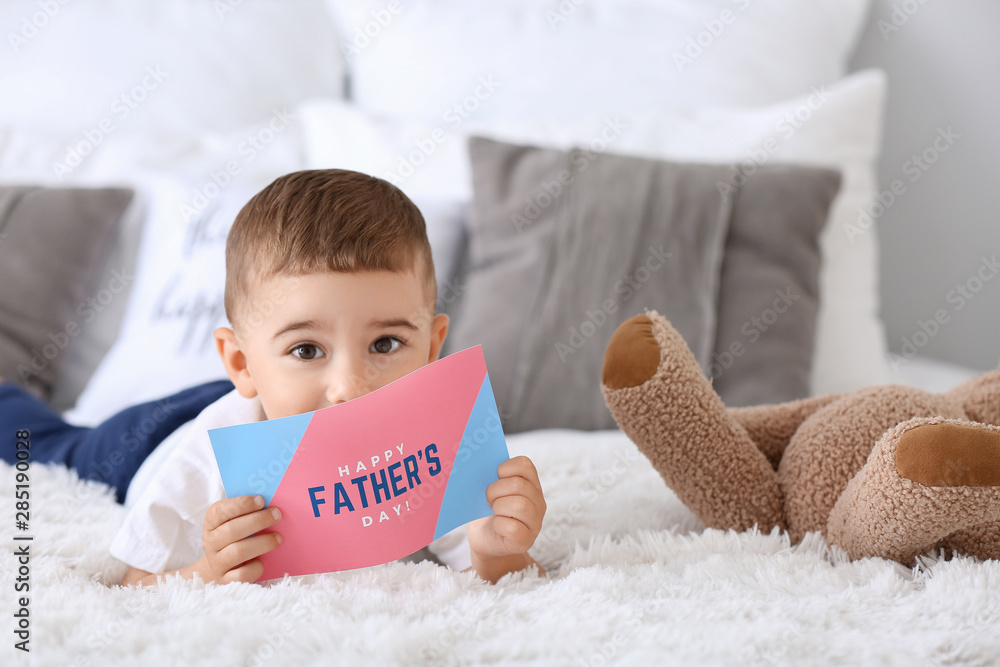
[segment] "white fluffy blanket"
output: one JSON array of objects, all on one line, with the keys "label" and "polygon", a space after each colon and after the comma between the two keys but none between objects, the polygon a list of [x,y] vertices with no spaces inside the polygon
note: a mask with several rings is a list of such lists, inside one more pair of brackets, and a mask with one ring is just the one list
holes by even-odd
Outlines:
[{"label": "white fluffy blanket", "polygon": [[[539,468],[549,507],[543,530],[532,552],[550,574],[515,574],[495,585],[431,564],[391,564],[354,572],[287,579],[270,585],[238,584],[219,586],[173,578],[154,590],[112,586],[126,569],[105,552],[125,512],[102,485],[82,482],[64,468],[31,467],[30,656],[31,665],[259,665],[556,664],[560,665],[659,664],[795,665],[808,664],[992,665],[1000,661],[1000,562],[927,557],[913,570],[885,560],[848,561],[815,533],[793,548],[784,534],[735,533],[704,529],[665,486],[646,461],[620,432],[541,431],[508,438],[511,454],[529,454]],[[0,466],[0,513],[6,525],[0,563],[0,665],[29,664],[28,656],[14,649],[18,574],[13,468]]]}]

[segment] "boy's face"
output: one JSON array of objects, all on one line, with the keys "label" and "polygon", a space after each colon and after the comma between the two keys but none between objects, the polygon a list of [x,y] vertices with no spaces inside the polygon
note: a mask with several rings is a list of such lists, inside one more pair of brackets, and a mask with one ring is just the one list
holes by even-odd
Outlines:
[{"label": "boy's face", "polygon": [[274,276],[259,287],[238,336],[226,326],[215,330],[216,344],[232,381],[243,397],[259,396],[267,420],[322,409],[367,394],[437,359],[448,329],[448,316],[441,314],[435,316],[428,302],[425,282],[419,267],[407,272],[375,271],[355,273],[326,272],[295,276]]}]

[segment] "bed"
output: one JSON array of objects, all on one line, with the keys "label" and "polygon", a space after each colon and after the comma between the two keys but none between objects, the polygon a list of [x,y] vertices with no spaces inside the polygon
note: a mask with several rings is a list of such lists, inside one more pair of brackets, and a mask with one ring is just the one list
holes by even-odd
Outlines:
[{"label": "bed", "polygon": [[[848,74],[846,66],[870,8],[866,0],[796,3],[785,0],[518,2],[210,2],[153,0],[145,3],[13,3],[2,11],[13,36],[2,81],[21,102],[0,112],[0,273],[6,286],[0,301],[0,376],[17,378],[77,424],[94,424],[123,406],[223,376],[210,333],[223,322],[224,236],[234,215],[252,194],[282,173],[307,168],[351,168],[392,180],[421,206],[434,252],[440,308],[453,319],[447,352],[482,343],[512,455],[528,454],[539,470],[549,509],[532,554],[549,572],[512,574],[495,585],[425,562],[222,587],[171,578],[152,590],[120,587],[126,567],[106,551],[126,512],[107,486],[65,469],[31,466],[30,664],[92,665],[437,664],[994,664],[999,654],[1000,564],[957,555],[928,553],[912,568],[876,558],[852,562],[817,533],[792,546],[786,534],[708,530],[683,506],[614,422],[601,401],[597,379],[604,348],[618,321],[649,308],[669,312],[728,405],[749,405],[896,381],[940,392],[979,372],[925,357],[889,355],[878,311],[877,234],[857,213],[872,203],[885,93],[885,75],[875,69]],[[4,615],[18,609],[19,541],[11,527],[0,555]],[[14,520],[17,469],[0,464],[0,512]],[[3,664],[29,664],[7,631]],[[681,217],[696,231],[723,220],[715,236],[679,233]]]}]

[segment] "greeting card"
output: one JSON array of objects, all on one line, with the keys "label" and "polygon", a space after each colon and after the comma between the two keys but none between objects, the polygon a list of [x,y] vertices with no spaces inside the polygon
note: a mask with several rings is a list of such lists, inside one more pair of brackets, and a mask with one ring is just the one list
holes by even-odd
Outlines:
[{"label": "greeting card", "polygon": [[497,478],[497,468],[509,455],[480,345],[448,356],[427,365],[382,388],[345,403],[300,415],[208,431],[228,497],[260,493],[268,504],[282,509],[282,520],[273,528],[282,534],[283,544],[261,557],[265,569],[261,579],[352,569],[384,563],[409,555],[453,529],[475,519],[493,514],[485,499],[485,488]]}]

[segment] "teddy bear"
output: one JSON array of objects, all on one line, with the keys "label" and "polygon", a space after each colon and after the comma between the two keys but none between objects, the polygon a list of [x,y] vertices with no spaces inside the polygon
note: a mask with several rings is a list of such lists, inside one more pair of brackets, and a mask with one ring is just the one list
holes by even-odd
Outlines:
[{"label": "teddy bear", "polygon": [[604,399],[617,422],[680,499],[708,527],[741,531],[755,526],[762,531],[787,530],[794,544],[809,532],[818,531],[853,558],[880,557],[912,565],[918,555],[940,547],[986,559],[1000,559],[1000,369],[983,374],[939,395],[900,385],[871,387],[851,392],[824,395],[773,405],[727,408],[701,370],[684,340],[663,316],[653,310],[625,321],[614,333],[605,352],[601,383]]}]

